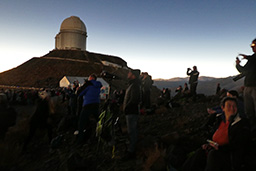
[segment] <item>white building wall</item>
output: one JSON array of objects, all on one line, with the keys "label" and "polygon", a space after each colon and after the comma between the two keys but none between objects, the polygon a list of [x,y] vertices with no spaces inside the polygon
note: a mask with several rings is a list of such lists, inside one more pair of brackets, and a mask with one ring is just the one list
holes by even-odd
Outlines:
[{"label": "white building wall", "polygon": [[86,34],[82,34],[77,32],[61,32],[56,36],[55,40],[56,44],[56,49],[73,49],[86,50]]}]

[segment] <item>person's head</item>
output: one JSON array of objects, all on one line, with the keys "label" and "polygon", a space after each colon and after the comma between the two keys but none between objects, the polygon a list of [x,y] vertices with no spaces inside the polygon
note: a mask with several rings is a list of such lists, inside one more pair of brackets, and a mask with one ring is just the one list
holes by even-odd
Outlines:
[{"label": "person's head", "polygon": [[98,80],[97,79],[96,73],[95,75],[94,73],[90,75],[88,79],[88,81],[94,80]]},{"label": "person's head", "polygon": [[221,107],[224,112],[227,119],[232,115],[236,114],[237,112],[237,102],[236,98],[232,97],[227,97],[223,98],[223,99],[221,103]]},{"label": "person's head", "polygon": [[227,92],[227,96],[230,97],[238,98],[239,96],[238,92],[235,90],[231,90]]},{"label": "person's head", "polygon": [[130,70],[129,70],[127,78],[131,80],[134,79],[136,79],[140,77],[140,70],[138,69],[133,69],[135,70],[132,69]]},{"label": "person's head", "polygon": [[193,70],[196,71],[197,71],[197,66],[193,66]]},{"label": "person's head", "polygon": [[38,93],[40,98],[44,100],[45,99],[49,99],[50,98],[50,94],[45,90],[43,91],[42,91]]},{"label": "person's head", "polygon": [[251,46],[252,50],[255,54],[256,52],[256,38],[252,41]]}]

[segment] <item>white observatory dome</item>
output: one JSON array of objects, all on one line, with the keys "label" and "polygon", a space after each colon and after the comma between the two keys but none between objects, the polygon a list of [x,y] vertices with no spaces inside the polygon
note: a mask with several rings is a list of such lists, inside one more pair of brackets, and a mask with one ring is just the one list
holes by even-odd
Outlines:
[{"label": "white observatory dome", "polygon": [[57,49],[64,50],[62,49],[73,50],[86,50],[86,43],[87,33],[85,25],[80,19],[80,18],[75,16],[71,16],[71,17],[65,19],[62,23],[60,28],[60,32],[56,35],[55,40],[55,48]]},{"label": "white observatory dome", "polygon": [[69,30],[75,30],[83,32],[87,33],[85,25],[83,22],[84,21],[81,21],[79,17],[73,16],[70,17],[65,19],[62,23],[60,29],[60,31]]}]

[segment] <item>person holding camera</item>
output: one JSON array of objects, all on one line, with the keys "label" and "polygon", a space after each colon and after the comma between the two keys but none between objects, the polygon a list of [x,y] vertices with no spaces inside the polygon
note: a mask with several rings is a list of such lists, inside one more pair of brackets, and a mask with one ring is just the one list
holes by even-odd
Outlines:
[{"label": "person holding camera", "polygon": [[96,121],[97,123],[99,115],[100,95],[100,90],[102,86],[102,84],[99,80],[98,82],[96,74],[91,74],[88,79],[85,83],[84,89],[78,95],[78,97],[83,97],[83,103],[80,115],[79,116],[78,125],[78,129],[77,144],[82,144],[91,138],[92,132],[96,128],[92,128],[96,125],[90,120],[91,115]]},{"label": "person holding camera", "polygon": [[245,110],[246,115],[249,117],[252,129],[252,134],[253,138],[256,138],[256,39],[254,39],[250,45],[254,54],[252,55],[238,54],[244,58],[242,59],[247,59],[247,61],[245,65],[243,66],[240,65],[240,60],[237,56],[236,61],[236,67],[239,72],[245,76],[244,83],[244,90],[243,94],[244,98]]},{"label": "person holding camera", "polygon": [[196,90],[198,82],[198,80],[199,72],[197,70],[197,66],[193,66],[193,70],[190,69],[192,68],[187,68],[187,75],[190,76],[189,79],[190,88],[190,92],[193,97],[194,101],[196,97]]}]

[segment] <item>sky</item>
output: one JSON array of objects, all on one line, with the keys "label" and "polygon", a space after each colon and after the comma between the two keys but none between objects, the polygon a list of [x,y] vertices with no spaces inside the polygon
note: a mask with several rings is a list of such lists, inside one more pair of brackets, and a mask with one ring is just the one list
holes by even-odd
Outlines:
[{"label": "sky", "polygon": [[[55,48],[55,37],[60,30],[60,26],[63,20],[71,16],[77,16],[85,23],[87,30],[87,51],[120,57],[127,62],[128,67],[135,69],[139,69],[143,72],[148,72],[154,80],[158,78],[169,79],[175,77],[186,77],[187,68],[191,68],[196,65],[201,76],[219,77],[226,77],[239,74],[235,67],[235,58],[239,53],[252,54],[250,46],[251,41],[256,37],[256,21],[255,17],[256,5],[256,0],[53,0],[4,0],[0,2],[0,21],[1,25],[0,30],[0,73],[18,66],[34,57],[40,57],[46,54]],[[242,64],[247,63],[244,59]]]}]

